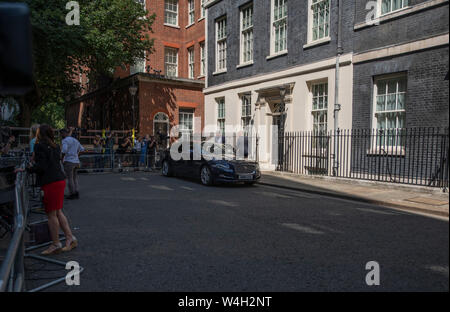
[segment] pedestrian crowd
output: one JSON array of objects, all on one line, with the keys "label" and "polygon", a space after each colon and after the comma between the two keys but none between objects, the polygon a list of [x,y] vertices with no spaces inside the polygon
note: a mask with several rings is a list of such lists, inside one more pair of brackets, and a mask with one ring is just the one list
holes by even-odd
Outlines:
[{"label": "pedestrian crowd", "polygon": [[[109,159],[117,159],[119,167],[126,167],[130,166],[135,167],[143,167],[154,168],[158,166],[158,152],[166,147],[166,142],[167,138],[163,135],[159,133],[155,136],[151,135],[141,135],[134,137],[131,133],[117,140],[117,144],[112,132],[107,131],[103,136],[97,135],[94,137],[93,144],[93,151],[96,156],[95,158],[94,167],[99,171],[105,167],[105,162]],[[117,145],[116,149],[113,148]]]}]

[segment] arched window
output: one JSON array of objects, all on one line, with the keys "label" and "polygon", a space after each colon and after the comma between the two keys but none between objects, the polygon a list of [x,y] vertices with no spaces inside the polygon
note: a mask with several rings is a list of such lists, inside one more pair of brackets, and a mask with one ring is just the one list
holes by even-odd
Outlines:
[{"label": "arched window", "polygon": [[159,141],[161,145],[167,147],[168,143],[167,137],[169,136],[169,118],[167,114],[162,112],[158,112],[154,117],[153,122],[153,135],[155,135],[157,139],[157,141]]},{"label": "arched window", "polygon": [[154,122],[164,122],[168,123],[169,122],[169,118],[168,115],[162,112],[157,113],[154,117]]},{"label": "arched window", "polygon": [[162,112],[158,112],[154,117],[153,122],[153,133],[154,135],[161,134],[165,136],[169,136],[169,118],[167,114]]}]

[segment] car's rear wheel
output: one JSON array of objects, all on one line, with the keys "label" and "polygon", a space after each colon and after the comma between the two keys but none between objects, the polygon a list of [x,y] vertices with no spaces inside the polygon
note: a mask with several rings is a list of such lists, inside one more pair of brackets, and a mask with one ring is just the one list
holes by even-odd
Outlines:
[{"label": "car's rear wheel", "polygon": [[209,186],[213,184],[212,174],[210,169],[206,166],[203,166],[201,169],[200,174],[200,178],[203,185],[205,185]]},{"label": "car's rear wheel", "polygon": [[168,160],[164,160],[163,162],[162,169],[162,173],[164,176],[169,177],[173,175],[172,170],[170,164]]}]

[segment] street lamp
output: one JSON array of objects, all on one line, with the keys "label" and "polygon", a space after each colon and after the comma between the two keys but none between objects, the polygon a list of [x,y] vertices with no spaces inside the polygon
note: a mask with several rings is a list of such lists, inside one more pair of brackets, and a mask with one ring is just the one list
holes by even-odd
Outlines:
[{"label": "street lamp", "polygon": [[284,138],[285,118],[285,102],[286,88],[285,86],[281,86],[280,88],[279,86],[280,98],[280,102],[279,106],[280,114],[280,123],[279,136],[280,136],[281,135],[281,139],[280,141],[280,137],[278,139],[279,139],[278,154],[278,166],[279,170],[281,170],[284,159],[284,142],[285,136]]},{"label": "street lamp", "polygon": [[284,132],[285,112],[285,102],[286,88],[285,86],[281,86],[279,89],[280,93],[280,105],[281,121],[280,130],[283,134]]},{"label": "street lamp", "polygon": [[134,79],[133,82],[132,86],[129,87],[129,91],[132,98],[132,144],[134,148],[135,127],[135,103],[134,98],[136,94],[138,89],[134,84]]}]

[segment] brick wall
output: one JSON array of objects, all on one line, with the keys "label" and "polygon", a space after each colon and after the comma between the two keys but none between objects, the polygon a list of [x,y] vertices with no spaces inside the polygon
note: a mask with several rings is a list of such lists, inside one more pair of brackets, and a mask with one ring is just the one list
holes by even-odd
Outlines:
[{"label": "brick wall", "polygon": [[433,49],[406,55],[354,65],[353,113],[353,128],[370,128],[371,124],[373,100],[373,80],[376,76],[394,73],[406,72],[407,78],[406,117],[406,127],[448,127],[449,119],[449,82],[444,80],[449,68],[449,60],[448,56],[449,50],[448,46],[441,48]]},{"label": "brick wall", "polygon": [[[391,45],[396,45],[446,33],[449,31],[449,18],[448,1],[442,5],[437,6],[427,10],[421,11],[395,19],[389,20],[379,25],[361,29],[354,32],[354,52],[356,53]],[[355,21],[363,22],[365,18],[366,12],[363,5],[366,1],[356,1],[355,10],[356,12]],[[411,2],[411,5],[416,3],[425,2],[424,0]]]},{"label": "brick wall", "polygon": [[[200,43],[204,42],[205,38],[205,20],[201,18],[201,4],[200,0],[195,0],[195,23],[187,28],[188,24],[188,0],[179,0],[178,9],[178,27],[173,27],[164,25],[164,0],[153,1],[147,0],[147,9],[151,14],[156,13],[156,18],[152,27],[153,33],[149,33],[150,38],[154,38],[154,52],[148,55],[147,65],[150,65],[153,69],[162,70],[162,74],[165,74],[164,55],[165,47],[174,47],[178,49],[178,76],[181,78],[188,78],[188,53],[187,49],[193,46],[195,59],[194,78],[200,77]],[[124,73],[119,70],[118,75],[129,74],[129,69]]]},{"label": "brick wall", "polygon": [[194,116],[201,118],[202,124],[201,126],[203,127],[204,104],[202,90],[202,86],[192,87],[194,86],[175,86],[169,83],[160,83],[140,82],[139,87],[139,125],[140,133],[147,134],[153,134],[153,120],[155,115],[160,112],[166,113],[169,117],[171,127],[178,125],[179,119],[179,108],[188,108],[194,110]]},{"label": "brick wall", "polygon": [[138,88],[138,92],[135,98],[134,115],[136,128],[140,134],[153,134],[153,120],[155,115],[160,112],[166,113],[170,120],[170,128],[179,123],[179,108],[193,109],[195,116],[200,118],[203,128],[204,110],[203,83],[190,81],[159,78],[146,74],[140,74],[122,81],[112,90],[105,88],[89,94],[70,105],[66,111],[66,118],[69,126],[78,127],[91,130],[109,128],[115,130],[128,130],[133,128],[132,101],[129,90],[133,78]]}]

